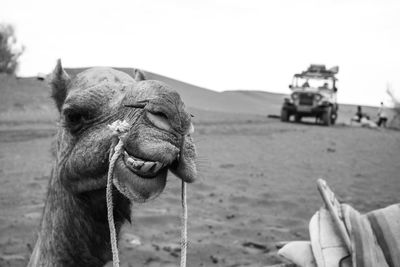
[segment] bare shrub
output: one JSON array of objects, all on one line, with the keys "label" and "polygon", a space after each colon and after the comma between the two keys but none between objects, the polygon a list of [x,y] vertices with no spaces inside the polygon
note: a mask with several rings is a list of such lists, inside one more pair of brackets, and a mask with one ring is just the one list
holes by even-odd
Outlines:
[{"label": "bare shrub", "polygon": [[390,123],[390,126],[394,128],[400,129],[400,98],[398,94],[396,94],[392,87],[388,84],[387,87],[386,91],[387,93],[390,97],[393,104],[394,117],[392,119]]},{"label": "bare shrub", "polygon": [[18,66],[18,59],[24,51],[24,47],[18,44],[15,35],[14,27],[11,24],[0,24],[0,73],[15,74]]}]

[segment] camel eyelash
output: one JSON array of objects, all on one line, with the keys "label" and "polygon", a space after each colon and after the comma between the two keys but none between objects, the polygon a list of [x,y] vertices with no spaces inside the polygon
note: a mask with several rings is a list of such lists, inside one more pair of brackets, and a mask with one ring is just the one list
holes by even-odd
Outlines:
[{"label": "camel eyelash", "polygon": [[145,107],[149,102],[149,100],[142,100],[131,104],[127,104],[123,105],[126,107],[135,108],[141,108],[141,109],[145,108]]}]

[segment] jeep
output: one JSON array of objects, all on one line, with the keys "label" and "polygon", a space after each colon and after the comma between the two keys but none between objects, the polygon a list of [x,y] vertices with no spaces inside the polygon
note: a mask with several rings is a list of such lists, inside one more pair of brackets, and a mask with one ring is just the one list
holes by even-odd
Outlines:
[{"label": "jeep", "polygon": [[312,65],[305,71],[294,75],[292,82],[289,86],[292,92],[289,98],[285,98],[281,110],[281,121],[288,122],[293,115],[295,122],[300,122],[303,117],[316,117],[316,122],[320,122],[327,126],[334,124],[337,118],[338,108],[336,95],[337,91],[337,79],[335,76],[340,69],[336,66],[330,69],[326,69],[324,65]]}]

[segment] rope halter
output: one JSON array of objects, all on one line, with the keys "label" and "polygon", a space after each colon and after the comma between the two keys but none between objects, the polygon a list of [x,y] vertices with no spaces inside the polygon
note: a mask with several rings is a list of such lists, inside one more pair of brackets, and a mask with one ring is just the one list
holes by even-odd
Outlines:
[{"label": "rope halter", "polygon": [[[110,231],[110,238],[112,253],[113,267],[119,267],[120,260],[119,259],[119,255],[117,243],[117,237],[113,213],[113,209],[112,188],[114,180],[113,179],[113,174],[115,163],[120,156],[123,152],[123,144],[122,137],[128,132],[131,127],[129,123],[125,121],[118,120],[107,126],[112,132],[113,138],[117,137],[119,142],[115,145],[116,141],[113,141],[110,151],[108,175],[107,179],[106,194],[107,211],[109,227]],[[186,189],[186,185],[184,181],[182,181],[182,190],[181,199],[182,203],[181,226],[181,252],[180,267],[186,267],[187,243],[187,210]]]}]

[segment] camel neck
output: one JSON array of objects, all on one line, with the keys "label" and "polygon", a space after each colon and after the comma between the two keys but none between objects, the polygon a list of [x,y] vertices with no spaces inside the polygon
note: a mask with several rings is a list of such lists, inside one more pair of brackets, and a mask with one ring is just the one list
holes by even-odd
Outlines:
[{"label": "camel neck", "polygon": [[[35,259],[38,266],[102,266],[107,262],[112,259],[105,195],[105,189],[98,190],[77,195],[73,194],[64,187],[58,177],[52,177],[50,181],[44,212],[41,224],[41,228],[36,246],[29,266],[35,266],[35,264],[30,265]],[[130,202],[120,194],[116,192],[113,196],[115,205],[114,215],[117,233],[119,233],[121,226],[125,220],[130,218]]]}]

